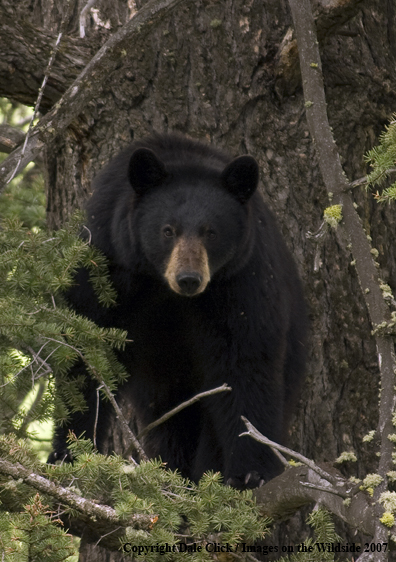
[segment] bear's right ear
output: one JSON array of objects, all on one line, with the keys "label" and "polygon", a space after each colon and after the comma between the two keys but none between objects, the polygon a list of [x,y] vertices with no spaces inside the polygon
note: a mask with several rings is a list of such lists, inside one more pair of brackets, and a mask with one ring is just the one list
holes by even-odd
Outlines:
[{"label": "bear's right ear", "polygon": [[129,162],[128,177],[131,184],[136,193],[140,195],[146,192],[152,187],[158,186],[168,175],[164,164],[156,155],[153,151],[147,148],[139,148],[133,152]]}]

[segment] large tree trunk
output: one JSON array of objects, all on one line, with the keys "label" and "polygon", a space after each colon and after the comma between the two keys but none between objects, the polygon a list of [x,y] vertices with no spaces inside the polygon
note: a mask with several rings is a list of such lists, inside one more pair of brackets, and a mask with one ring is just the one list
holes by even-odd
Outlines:
[{"label": "large tree trunk", "polygon": [[[287,2],[280,0],[225,0],[221,2],[199,0],[183,3],[159,22],[146,38],[129,46],[97,96],[67,130],[61,132],[47,150],[48,225],[57,228],[89,195],[91,179],[108,159],[132,140],[153,132],[180,131],[228,150],[233,155],[250,152],[260,163],[263,196],[275,213],[303,278],[312,321],[307,376],[290,434],[290,445],[316,461],[333,461],[343,450],[354,450],[359,458],[354,472],[359,478],[375,470],[375,444],[362,444],[362,437],[377,425],[378,367],[365,306],[349,252],[332,231],[318,241],[306,234],[319,228],[328,199],[315,161],[315,153],[306,123],[296,48],[287,36],[291,20]],[[365,175],[363,155],[372,145],[391,113],[396,111],[396,12],[393,0],[348,1],[323,8],[319,2],[316,7],[329,117],[349,180]],[[7,19],[7,26],[29,30],[42,57],[42,68],[21,66],[15,53],[15,64],[0,65],[0,93],[30,104],[34,104],[34,84],[39,85],[49,47],[54,41],[59,17],[47,0],[22,16],[24,2],[14,2],[7,9],[20,17]],[[61,69],[61,58],[55,66],[59,78],[48,92],[43,110],[49,109],[95,52],[98,45],[128,17],[127,2],[103,0],[95,5],[102,21],[112,16],[110,30],[87,27],[87,39],[76,39],[77,15],[85,3],[72,0],[70,22],[61,57],[69,55],[74,67]],[[394,207],[379,207],[369,194],[358,188],[354,196],[366,229],[379,253],[380,276],[396,290]],[[302,542],[299,516],[276,538],[283,543]],[[113,555],[85,550],[84,560],[116,560]],[[21,92],[21,79],[29,74],[29,88]],[[7,54],[7,42],[0,49]],[[0,41],[7,41],[3,31]]]}]

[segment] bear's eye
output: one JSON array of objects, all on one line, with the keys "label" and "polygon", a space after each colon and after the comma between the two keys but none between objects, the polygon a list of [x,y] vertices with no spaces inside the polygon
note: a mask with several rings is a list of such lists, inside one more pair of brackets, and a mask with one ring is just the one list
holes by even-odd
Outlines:
[{"label": "bear's eye", "polygon": [[216,231],[209,229],[206,233],[208,239],[211,240],[215,240],[217,237]]},{"label": "bear's eye", "polygon": [[170,226],[165,226],[163,229],[163,234],[165,238],[170,238],[174,236],[175,234],[174,229]]}]

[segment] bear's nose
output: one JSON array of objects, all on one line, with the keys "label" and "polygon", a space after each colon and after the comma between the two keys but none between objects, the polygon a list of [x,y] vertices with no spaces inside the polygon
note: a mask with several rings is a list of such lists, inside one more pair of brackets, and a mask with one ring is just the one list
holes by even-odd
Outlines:
[{"label": "bear's nose", "polygon": [[177,283],[180,288],[182,294],[189,295],[194,295],[200,287],[202,280],[202,278],[200,274],[193,272],[187,273],[180,273],[176,278]]}]

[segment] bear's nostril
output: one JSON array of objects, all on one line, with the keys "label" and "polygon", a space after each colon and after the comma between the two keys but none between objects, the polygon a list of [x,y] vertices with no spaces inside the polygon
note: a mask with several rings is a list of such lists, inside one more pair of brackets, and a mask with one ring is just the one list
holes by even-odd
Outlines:
[{"label": "bear's nostril", "polygon": [[202,277],[197,273],[180,273],[176,278],[177,283],[180,289],[182,294],[191,295],[195,294],[200,286],[202,282]]}]

